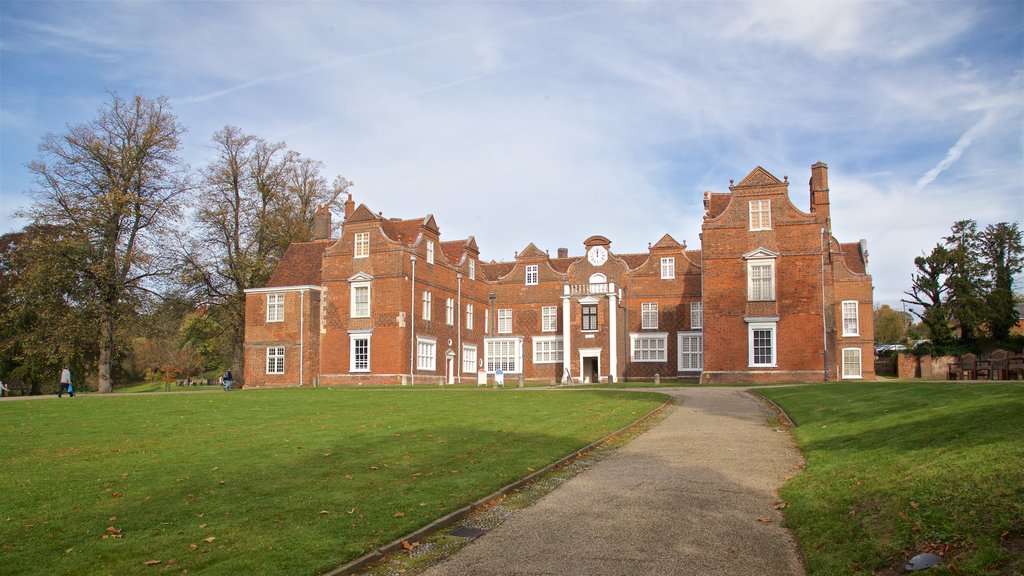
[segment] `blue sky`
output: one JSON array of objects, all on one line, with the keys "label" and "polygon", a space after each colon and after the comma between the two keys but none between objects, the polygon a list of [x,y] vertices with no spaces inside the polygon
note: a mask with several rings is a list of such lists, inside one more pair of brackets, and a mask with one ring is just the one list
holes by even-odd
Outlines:
[{"label": "blue sky", "polygon": [[584,238],[597,233],[611,238],[613,253],[641,252],[667,232],[697,249],[704,190],[725,192],[758,164],[789,181],[794,204],[807,211],[809,166],[819,160],[829,164],[834,235],[846,243],[867,238],[877,303],[896,304],[909,285],[913,258],[929,250],[957,219],[973,218],[981,224],[1024,221],[1024,9],[1021,2],[702,3],[698,2],[313,2],[14,2],[0,1],[0,234],[25,226],[12,212],[27,205],[34,184],[26,169],[43,135],[92,118],[111,92],[168,97],[187,132],[182,155],[197,170],[211,160],[210,136],[228,123],[324,162],[326,176],[342,175],[355,182],[355,199],[392,218],[434,214],[446,240],[475,235],[485,260],[509,260],[530,241],[554,254],[558,246],[580,255]]}]

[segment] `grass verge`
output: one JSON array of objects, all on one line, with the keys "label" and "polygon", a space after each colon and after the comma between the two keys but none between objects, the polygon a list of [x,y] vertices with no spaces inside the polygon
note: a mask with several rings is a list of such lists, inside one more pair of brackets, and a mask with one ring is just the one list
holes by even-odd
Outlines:
[{"label": "grass verge", "polygon": [[641,417],[665,401],[659,394],[582,392],[541,394],[486,390],[472,391],[414,390],[369,391],[320,388],[209,394],[134,395],[0,403],[0,461],[4,462],[5,496],[0,501],[0,543],[5,571],[22,574],[132,574],[145,573],[264,574],[324,572],[453,511]]},{"label": "grass verge", "polygon": [[780,491],[787,504],[786,523],[795,533],[810,574],[903,574],[902,566],[917,552],[933,552],[946,559],[929,574],[1024,574],[1024,466],[1024,436],[1020,433],[1024,415],[1024,386],[1017,384],[883,382],[879,383],[848,383],[756,390],[782,406],[797,425],[791,433],[806,455],[807,468]]}]

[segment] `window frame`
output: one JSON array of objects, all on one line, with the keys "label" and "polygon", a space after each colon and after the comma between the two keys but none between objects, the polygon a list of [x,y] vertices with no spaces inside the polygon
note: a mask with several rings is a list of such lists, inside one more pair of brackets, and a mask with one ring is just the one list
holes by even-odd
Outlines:
[{"label": "window frame", "polygon": [[659,317],[659,306],[658,302],[643,302],[641,305],[641,329],[658,329]]},{"label": "window frame", "polygon": [[416,352],[416,366],[417,370],[436,371],[437,342],[435,338],[421,337],[417,337],[416,340],[417,347]]},{"label": "window frame", "polygon": [[661,279],[666,280],[675,279],[675,257],[660,257],[660,263]]},{"label": "window frame", "polygon": [[266,323],[285,322],[285,293],[281,292],[275,292],[266,294]]},{"label": "window frame", "polygon": [[473,304],[468,303],[466,309],[466,324],[465,328],[468,330],[473,330],[473,326],[474,314]]},{"label": "window frame", "polygon": [[435,256],[434,242],[431,240],[427,240],[426,247],[426,262],[429,264],[434,264],[434,254]]},{"label": "window frame", "polygon": [[475,261],[471,259],[468,262],[468,275],[470,280],[475,280]]},{"label": "window frame", "polygon": [[[371,361],[372,355],[371,334],[367,332],[349,333],[349,340],[350,345],[349,352],[350,365],[349,370],[353,373],[367,373],[371,371]],[[357,341],[366,340],[365,367],[360,368],[357,356]]]},{"label": "window frame", "polygon": [[525,285],[530,286],[534,286],[538,285],[539,281],[539,265],[526,265],[525,268]]},{"label": "window frame", "polygon": [[[752,322],[748,324],[748,367],[753,368],[766,368],[778,366],[778,345],[777,322]],[[759,332],[768,331],[770,334],[770,362],[755,363],[755,332]]]},{"label": "window frame", "polygon": [[[863,354],[861,349],[856,347],[848,347],[842,349],[842,369],[841,378],[845,380],[852,379],[863,379]],[[849,362],[847,356],[847,352],[856,352],[856,366],[857,370],[856,374],[848,373],[848,366],[853,366],[853,362]]]},{"label": "window frame", "polygon": [[450,326],[454,326],[454,299],[450,297],[446,299],[446,324]]},{"label": "window frame", "polygon": [[368,258],[370,254],[370,236],[368,232],[358,232],[354,234],[353,258]]},{"label": "window frame", "polygon": [[[859,336],[859,302],[855,300],[845,300],[841,302],[842,325],[842,337],[855,337]],[[848,330],[848,323],[852,323],[852,331]],[[848,307],[852,311],[852,315],[848,315]]]},{"label": "window frame", "polygon": [[[747,300],[751,302],[770,302],[776,300],[775,262],[774,258],[754,258],[747,261]],[[767,268],[768,272],[766,277],[759,277],[755,279],[755,269]],[[767,296],[759,292],[763,289],[763,284],[767,285]],[[759,288],[755,281],[763,283]]]},{"label": "window frame", "polygon": [[268,346],[266,349],[266,363],[265,361],[266,374],[271,375],[283,375],[285,372],[285,367],[286,351],[284,346]]},{"label": "window frame", "polygon": [[558,324],[558,306],[542,306],[541,331],[546,333],[551,332],[557,332]]},{"label": "window frame", "polygon": [[690,326],[691,330],[703,329],[703,302],[690,302]]},{"label": "window frame", "polygon": [[[477,345],[463,344],[462,355],[462,372],[465,373],[475,374],[478,368],[477,363]],[[470,369],[466,369],[468,365]]]},{"label": "window frame", "polygon": [[[630,333],[630,362],[639,363],[666,363],[668,360],[668,332],[646,332],[636,333]],[[661,347],[646,345],[654,342],[660,342]]]},{"label": "window frame", "polygon": [[[522,354],[522,339],[517,337],[504,337],[502,338],[484,338],[485,354],[484,361],[484,368],[487,373],[493,374],[496,368],[501,368],[505,374],[516,374],[521,373],[523,368],[521,360]],[[495,356],[492,349],[497,345],[503,345],[511,350],[507,353],[503,353]],[[495,364],[496,358],[500,358],[502,362],[500,366]],[[511,362],[508,361],[511,356]]]},{"label": "window frame", "polygon": [[428,290],[424,290],[422,297],[422,319],[426,321],[432,321],[432,293]]},{"label": "window frame", "polygon": [[[677,332],[677,371],[682,372],[699,372],[703,371],[704,348],[703,347],[703,332]],[[685,341],[697,341],[699,350],[694,351],[691,345],[684,346]]]},{"label": "window frame", "polygon": [[586,332],[596,332],[600,330],[598,304],[596,303],[580,303],[581,325],[581,331]]},{"label": "window frame", "polygon": [[[749,226],[749,231],[767,231],[772,229],[771,220],[771,199],[749,200],[748,222]],[[757,216],[755,225],[755,215]]]},{"label": "window frame", "polygon": [[551,335],[553,336],[536,336],[532,337],[532,364],[557,364],[564,363],[564,340],[562,336]]},{"label": "window frame", "polygon": [[[350,318],[367,318],[371,317],[371,284],[369,281],[351,282],[350,291]],[[366,295],[365,312],[361,314],[358,305],[358,293],[361,289],[365,289]]]},{"label": "window frame", "polygon": [[497,311],[497,334],[512,334],[513,330],[512,325],[513,317],[511,308],[499,308]]}]

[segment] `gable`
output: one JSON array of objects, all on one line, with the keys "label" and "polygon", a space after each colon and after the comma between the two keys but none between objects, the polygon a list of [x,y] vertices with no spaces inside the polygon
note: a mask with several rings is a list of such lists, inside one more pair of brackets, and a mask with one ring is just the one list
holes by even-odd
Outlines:
[{"label": "gable", "polygon": [[544,258],[548,257],[547,253],[543,252],[532,243],[529,243],[516,257],[516,259]]},{"label": "gable", "polygon": [[682,248],[683,246],[678,243],[671,235],[665,234],[651,249],[672,248]]},{"label": "gable", "polygon": [[360,204],[345,220],[346,223],[351,223],[365,221],[376,221],[379,219],[377,215],[373,214],[365,204]]},{"label": "gable", "polygon": [[757,166],[738,184],[729,188],[757,187],[762,186],[774,186],[783,184],[783,182],[760,166]]}]

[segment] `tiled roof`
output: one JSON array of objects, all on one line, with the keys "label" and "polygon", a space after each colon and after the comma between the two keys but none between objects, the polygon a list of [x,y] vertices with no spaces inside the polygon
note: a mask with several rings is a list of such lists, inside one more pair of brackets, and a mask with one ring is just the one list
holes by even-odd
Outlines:
[{"label": "tiled roof", "polygon": [[481,263],[481,270],[487,280],[496,280],[509,274],[514,268],[516,263],[514,262],[492,262],[490,263]]},{"label": "tiled roof", "polygon": [[634,270],[640,267],[649,259],[649,253],[642,253],[640,254],[616,254],[615,256],[624,260],[629,267]]},{"label": "tiled roof", "polygon": [[461,258],[467,243],[466,238],[462,240],[450,241],[442,241],[440,244],[441,250],[448,261],[453,264],[458,264]]},{"label": "tiled roof", "polygon": [[310,285],[321,285],[322,255],[332,240],[326,239],[309,242],[291,244],[282,257],[268,282],[266,287],[280,287]]},{"label": "tiled roof", "polygon": [[406,245],[411,245],[415,243],[419,235],[423,218],[406,220],[396,219],[382,219],[381,224],[383,232],[391,239]]},{"label": "tiled roof", "polygon": [[730,194],[726,193],[718,193],[710,192],[706,194],[705,202],[705,206],[708,218],[715,218],[722,214],[726,208],[729,202]]},{"label": "tiled roof", "polygon": [[558,272],[565,274],[574,262],[580,261],[581,257],[567,257],[565,258],[554,258],[549,260],[551,267]]},{"label": "tiled roof", "polygon": [[859,274],[866,274],[866,269],[865,264],[860,251],[860,243],[841,243],[840,246],[846,266],[853,272]]}]

